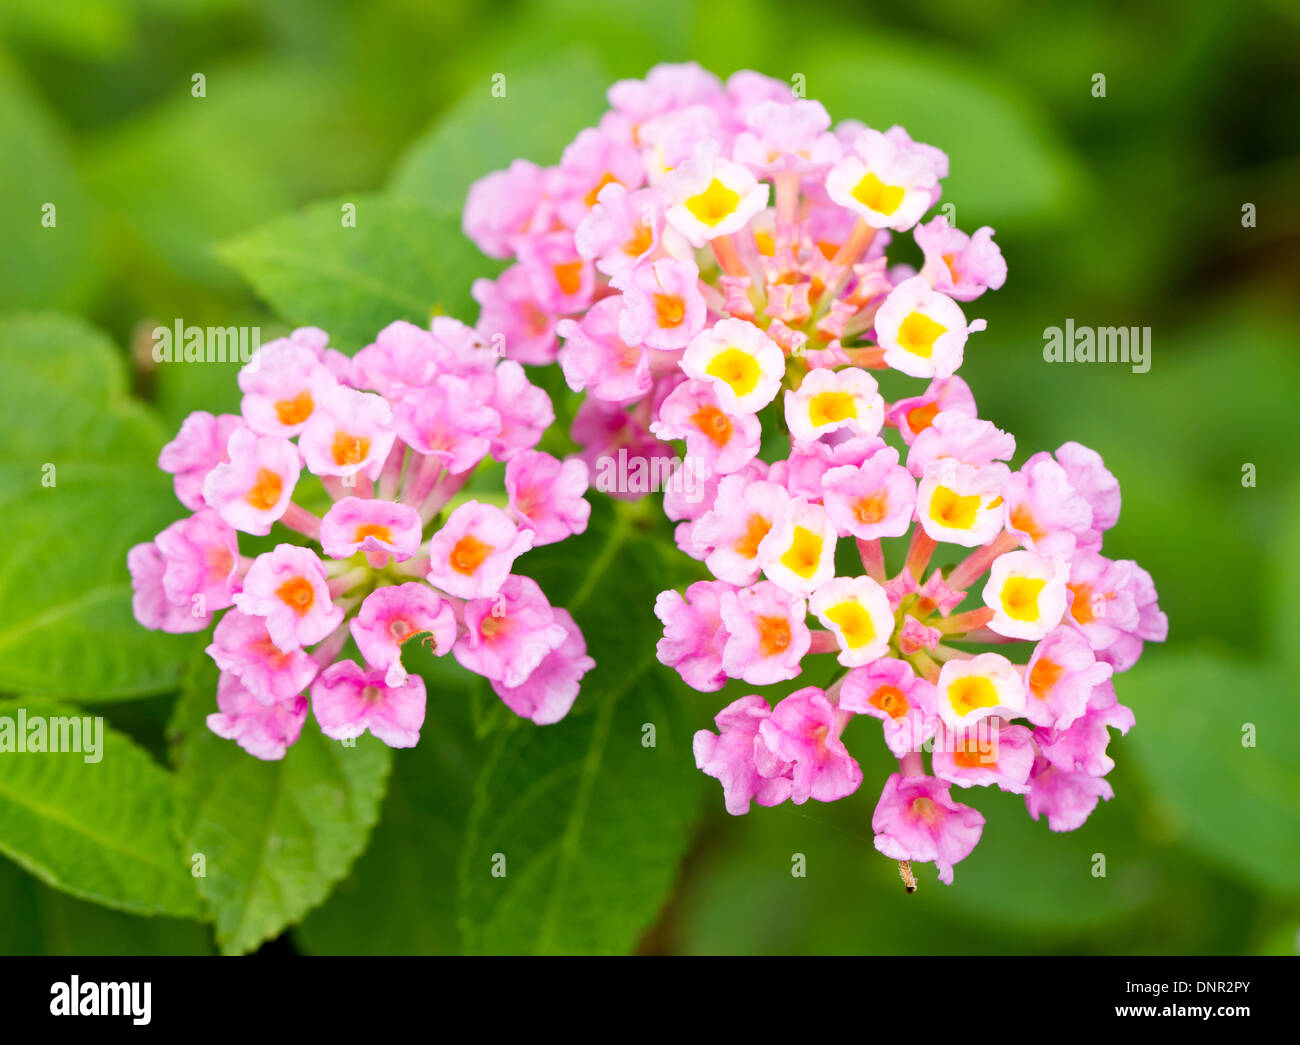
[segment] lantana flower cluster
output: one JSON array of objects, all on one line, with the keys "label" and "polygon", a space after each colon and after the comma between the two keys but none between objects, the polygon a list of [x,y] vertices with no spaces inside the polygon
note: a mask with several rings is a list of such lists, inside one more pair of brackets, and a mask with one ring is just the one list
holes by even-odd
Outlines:
[{"label": "lantana flower cluster", "polygon": [[[191,513],[128,553],[135,617],[147,627],[176,633],[203,631],[220,612],[207,652],[221,671],[209,727],[261,759],[279,759],[298,738],[310,709],[325,736],[344,741],[368,732],[393,748],[416,745],[426,713],[425,682],[402,667],[402,646],[420,635],[438,656],[450,653],[465,669],[483,676],[512,711],[539,724],[559,721],[574,703],[582,676],[594,666],[579,628],[564,609],[552,606],[535,581],[514,571],[517,558],[529,550],[586,530],[588,467],[578,459],[563,461],[535,448],[554,418],[551,401],[516,362],[501,359],[463,323],[438,316],[427,329],[395,321],[352,359],[329,347],[326,332],[307,327],[260,347],[239,373],[240,415],[193,412],[160,454],[159,466],[173,476],[177,498]],[[504,492],[467,499],[462,488],[488,458],[504,464]],[[241,555],[239,535],[263,539],[261,554]],[[314,498],[328,508],[319,515],[300,502]]]},{"label": "lantana flower cluster", "polygon": [[[472,187],[464,228],[486,253],[515,260],[497,280],[477,283],[480,336],[502,340],[506,356],[537,364],[558,358],[570,388],[587,393],[571,432],[592,464],[615,456],[672,458],[684,443],[681,472],[701,482],[669,485],[664,502],[683,551],[704,563],[713,578],[658,596],[659,656],[697,690],[711,693],[733,679],[758,687],[799,680],[806,656],[834,654],[841,672],[828,687],[802,686],[773,706],[757,693],[732,702],[694,740],[698,766],[721,782],[727,810],[844,798],[862,785],[862,770],[841,739],[853,715],[876,718],[900,768],[886,780],[872,820],[877,850],[903,863],[934,862],[944,883],[980,838],[984,817],[954,795],[984,785],[1024,795],[1029,813],[1055,830],[1077,829],[1110,789],[1109,728],[1130,729],[1134,714],[1118,702],[1112,680],[1168,629],[1150,576],[1134,562],[1104,558],[1101,540],[1120,515],[1119,485],[1095,452],[1072,441],[1011,468],[1016,439],[978,415],[972,391],[957,374],[970,336],[986,327],[966,309],[1007,275],[990,227],[968,235],[934,216],[949,158],[896,126],[884,131],[832,121],[819,103],[794,96],[786,84],[748,71],[722,82],[697,66],[677,64],[610,88],[611,112],[576,138],[553,169],[519,161]],[[909,395],[887,402],[873,373],[886,369],[926,382]],[[919,270],[887,261],[893,235],[911,235],[924,259]],[[930,565],[941,543],[965,556],[948,570]],[[889,574],[884,542],[907,543],[900,570]]]}]

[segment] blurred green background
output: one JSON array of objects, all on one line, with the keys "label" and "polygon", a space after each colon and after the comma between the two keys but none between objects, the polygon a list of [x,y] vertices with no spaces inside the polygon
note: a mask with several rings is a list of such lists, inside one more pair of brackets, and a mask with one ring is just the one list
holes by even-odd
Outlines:
[{"label": "blurred green background", "polygon": [[[1295,3],[965,3],[757,2],[750,0],[477,4],[459,0],[1,0],[0,22],[0,207],[5,211],[0,313],[49,308],[79,314],[127,347],[156,323],[276,325],[265,305],[215,248],[314,200],[381,191],[458,207],[465,166],[480,174],[520,154],[545,163],[602,109],[589,85],[642,74],[657,61],[695,59],[721,75],[751,67],[785,79],[799,74],[836,117],[905,127],[950,153],[953,173],[944,189],[963,230],[993,224],[1011,271],[1006,287],[967,311],[989,319],[961,370],[986,415],[1018,436],[1018,459],[1073,438],[1099,449],[1123,486],[1124,509],[1107,554],[1138,559],[1155,577],[1171,636],[1116,686],[1138,727],[1113,743],[1115,795],[1076,833],[1054,836],[1008,794],[971,797],[989,819],[983,841],[945,889],[927,868],[913,897],[871,847],[870,813],[891,763],[871,724],[856,723],[849,739],[867,780],[853,799],[727,817],[709,780],[675,886],[638,948],[647,953],[1296,953],[1300,937],[1300,476],[1296,461],[1300,247],[1300,15]],[[17,916],[0,929],[0,951],[110,949],[170,950],[199,946],[191,926],[130,918],[65,898],[0,859],[0,897]],[[372,922],[347,917],[363,888],[355,876],[281,948],[323,952],[440,948],[442,938],[381,922],[446,902],[416,869]],[[1042,331],[1070,319],[1081,325],[1151,327],[1151,369],[1043,363]],[[230,374],[181,367],[136,383],[172,429],[188,409],[231,403]],[[456,846],[437,832],[438,795],[420,793],[418,769],[401,777],[412,832],[399,844]],[[534,116],[508,138],[482,123],[494,72]],[[109,707],[112,723],[158,745],[170,697]],[[57,238],[35,220],[42,201],[59,200]],[[691,728],[704,725],[721,702],[699,694]],[[1107,877],[1092,877],[1094,853],[1106,854]],[[206,77],[206,98],[191,96],[193,74]],[[806,857],[807,877],[791,876],[794,854]],[[1257,746],[1242,747],[1244,724],[1254,724]]]}]

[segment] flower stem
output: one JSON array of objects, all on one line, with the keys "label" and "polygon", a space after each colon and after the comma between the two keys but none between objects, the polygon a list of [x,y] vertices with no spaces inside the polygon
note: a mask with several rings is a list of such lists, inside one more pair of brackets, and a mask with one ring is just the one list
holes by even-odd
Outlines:
[{"label": "flower stem", "polygon": [[887,578],[886,569],[881,542],[878,538],[869,540],[858,538],[857,545],[864,570],[869,577],[883,585]]}]

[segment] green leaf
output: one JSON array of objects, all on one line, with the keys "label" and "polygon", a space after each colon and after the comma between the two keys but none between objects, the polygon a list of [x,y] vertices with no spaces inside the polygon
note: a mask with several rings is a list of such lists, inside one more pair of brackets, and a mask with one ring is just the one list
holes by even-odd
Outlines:
[{"label": "green leaf", "polygon": [[[209,316],[174,310],[197,285],[227,291],[237,285],[211,252],[218,243],[305,201],[374,182],[381,172],[377,150],[343,80],[332,70],[308,68],[294,61],[232,64],[195,57],[195,64],[169,82],[158,105],[120,123],[87,144],[84,166],[89,186],[111,214],[115,261],[128,272],[123,286],[141,312],[159,314],[165,323],[180,315],[192,322],[224,319],[225,302],[205,301]],[[193,96],[191,74],[204,75],[205,96]],[[321,142],[329,142],[329,162],[322,162]]]},{"label": "green leaf", "polygon": [[174,754],[178,778],[177,832],[186,855],[203,855],[206,875],[197,879],[199,892],[213,914],[219,948],[228,954],[248,952],[294,923],[323,901],[361,853],[377,817],[392,762],[390,750],[368,734],[350,748],[322,736],[313,717],[304,725],[301,737],[281,762],[262,762],[206,729],[205,716],[215,710],[216,668],[207,657],[197,657],[176,710]]},{"label": "green leaf", "polygon": [[311,914],[294,933],[303,950],[313,954],[414,955],[460,953],[457,917],[457,859],[463,839],[474,781],[485,757],[485,745],[475,740],[470,715],[470,691],[478,680],[448,657],[438,659],[422,647],[404,657],[408,669],[424,677],[429,697],[427,718],[417,747],[395,752],[394,768],[380,819],[367,849],[350,874],[321,908]]},{"label": "green leaf", "polygon": [[951,177],[945,180],[943,201],[956,203],[958,226],[972,230],[982,224],[1026,224],[1059,214],[1077,186],[1081,170],[1039,110],[991,73],[953,55],[937,54],[932,46],[923,47],[875,33],[865,37],[849,32],[828,37],[790,60],[790,68],[805,70],[807,96],[823,102],[835,120],[855,119],[882,130],[900,123],[914,139],[941,147],[951,158]]},{"label": "green leaf", "polygon": [[[377,197],[354,198],[315,204],[298,213],[280,218],[222,246],[219,255],[243,275],[279,315],[295,325],[311,324],[329,331],[333,345],[351,352],[371,342],[379,329],[401,318],[425,326],[434,313],[446,313],[468,321],[476,308],[468,292],[473,279],[484,271],[476,250],[463,238],[457,222],[416,204]],[[344,205],[355,204],[355,228],[343,225]]]},{"label": "green leaf", "polygon": [[[525,724],[497,733],[477,786],[460,867],[462,935],[469,953],[619,953],[631,950],[665,901],[689,840],[700,787],[682,708],[690,696],[674,673],[658,664],[652,639],[657,629],[652,610],[655,593],[672,582],[661,536],[641,532],[627,509],[620,509],[611,522],[609,505],[601,503],[586,536],[564,542],[562,549],[530,553],[521,569],[539,579],[556,605],[568,607],[582,627],[597,668],[587,675],[575,707],[563,722],[541,728]],[[654,727],[654,746],[644,746],[647,724]]]},{"label": "green leaf", "polygon": [[60,956],[206,955],[212,953],[209,930],[199,923],[158,916],[140,917],[77,899],[46,886],[8,860],[0,859],[0,907],[6,914],[0,921],[0,953],[9,956],[55,955]]},{"label": "green leaf", "polygon": [[0,214],[4,215],[5,249],[0,255],[0,312],[21,308],[80,308],[92,297],[98,276],[96,251],[97,227],[91,204],[56,126],[4,55],[0,53],[0,154],[8,159],[0,168]]},{"label": "green leaf", "polygon": [[155,417],[127,396],[123,366],[108,340],[79,320],[53,316],[24,316],[0,322],[0,363],[6,378],[0,385],[0,412],[12,420],[7,434],[6,461],[0,468],[0,506],[8,523],[8,557],[0,573],[0,690],[58,695],[82,702],[161,693],[177,685],[196,638],[150,632],[134,621],[125,555],[132,545],[148,540],[184,512],[172,493],[170,478],[155,467],[163,435]]},{"label": "green leaf", "polygon": [[134,28],[131,17],[121,0],[69,0],[56,4],[45,3],[40,0],[9,0],[0,10],[0,27],[10,39],[66,52],[82,59],[103,60],[117,55],[131,42]]},{"label": "green leaf", "polygon": [[1182,843],[1249,880],[1277,891],[1300,894],[1300,770],[1294,756],[1300,745],[1296,689],[1292,676],[1278,666],[1230,660],[1205,651],[1180,652],[1151,651],[1122,679],[1127,702],[1136,710],[1137,726],[1130,737],[1150,783]]},{"label": "green leaf", "polygon": [[1271,573],[1274,589],[1273,642],[1276,655],[1294,671],[1300,668],[1300,645],[1294,639],[1300,620],[1300,482],[1295,482],[1282,500],[1276,544],[1275,566]]},{"label": "green leaf", "polygon": [[0,702],[0,739],[7,731],[14,748],[0,755],[0,851],[51,886],[85,899],[136,913],[198,917],[201,909],[188,866],[170,833],[175,799],[173,777],[123,735],[100,724],[98,752],[87,742],[84,719],[76,728],[83,752],[17,752],[19,734],[30,748],[34,742],[33,724],[41,721],[45,747],[52,747],[52,717],[80,716],[84,713],[53,701],[26,698]]},{"label": "green leaf", "polygon": [[545,165],[557,163],[563,148],[584,128],[595,124],[606,107],[605,94],[610,78],[599,60],[586,48],[578,48],[525,68],[503,70],[505,96],[495,96],[491,79],[486,77],[445,113],[408,151],[398,164],[388,187],[394,196],[417,202],[457,220],[472,182],[491,171],[506,167],[517,157]]}]

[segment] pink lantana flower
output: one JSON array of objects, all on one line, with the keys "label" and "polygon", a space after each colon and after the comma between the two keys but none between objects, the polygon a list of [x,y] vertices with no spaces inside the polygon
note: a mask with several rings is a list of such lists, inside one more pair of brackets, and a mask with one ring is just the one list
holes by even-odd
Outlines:
[{"label": "pink lantana flower", "polygon": [[325,566],[311,549],[281,543],[272,551],[258,556],[248,570],[242,591],[234,596],[235,605],[246,615],[265,618],[268,631],[277,648],[286,652],[321,641],[342,623],[345,612],[332,604]]},{"label": "pink lantana flower", "polygon": [[479,180],[471,187],[462,216],[462,223],[466,235],[491,257],[503,259],[512,255],[521,237],[537,224],[538,212],[542,210],[547,178],[543,170],[531,161],[520,159],[514,161],[507,170],[495,172]]},{"label": "pink lantana flower", "polygon": [[457,619],[453,606],[425,584],[410,582],[378,588],[365,598],[357,615],[350,622],[351,634],[367,664],[386,673],[386,683],[399,686],[407,676],[401,661],[401,648],[419,634],[430,633],[435,654],[441,656],[449,652],[457,636]]},{"label": "pink lantana flower", "polygon": [[363,475],[373,480],[377,478],[395,439],[392,408],[383,396],[339,386],[319,404],[301,431],[299,447],[308,469],[317,475],[339,477]]},{"label": "pink lantana flower", "polygon": [[677,670],[687,684],[703,693],[721,689],[728,677],[723,668],[722,652],[726,639],[726,630],[722,622],[721,601],[725,594],[736,591],[732,586],[717,582],[697,582],[687,588],[684,596],[672,590],[660,593],[655,604],[655,614],[664,625],[664,635],[657,643],[657,652],[661,662]]},{"label": "pink lantana flower", "polygon": [[980,839],[985,819],[977,810],[951,800],[949,784],[928,776],[906,776],[896,773],[888,777],[872,818],[875,848],[886,856],[899,861],[935,862],[940,882],[952,884],[953,866],[968,856]]},{"label": "pink lantana flower", "polygon": [[494,382],[489,401],[500,417],[500,429],[491,440],[490,451],[495,460],[507,462],[516,455],[537,445],[543,434],[556,419],[550,396],[546,392],[529,381],[523,368],[518,362],[506,359],[497,365],[492,375]]},{"label": "pink lantana flower", "polygon": [[334,739],[343,740],[359,737],[367,730],[390,747],[399,748],[416,746],[426,713],[426,692],[423,680],[418,676],[409,676],[398,686],[389,685],[379,670],[367,671],[351,660],[341,660],[322,671],[312,685],[312,709],[324,734]]},{"label": "pink lantana flower", "polygon": [[758,454],[762,425],[752,414],[727,412],[722,406],[712,386],[704,382],[692,380],[677,385],[660,406],[659,419],[651,424],[650,431],[664,441],[682,439],[686,441],[688,453],[695,462],[712,472],[725,475],[739,471]]},{"label": "pink lantana flower", "polygon": [[624,340],[620,330],[623,305],[619,298],[611,297],[599,302],[587,312],[580,323],[567,319],[560,321],[556,330],[566,341],[558,357],[567,383],[574,392],[588,389],[600,399],[613,403],[631,402],[645,396],[653,385],[649,355],[639,347]]},{"label": "pink lantana flower", "polygon": [[902,536],[911,526],[917,496],[916,483],[899,462],[898,450],[887,446],[879,449],[858,466],[847,465],[829,469],[822,474],[821,489],[827,512],[839,535],[865,540]]},{"label": "pink lantana flower", "polygon": [[763,806],[775,806],[785,801],[793,794],[792,767],[779,761],[760,737],[760,727],[772,714],[770,706],[761,696],[751,695],[739,699],[720,711],[715,719],[719,734],[702,729],[695,734],[693,744],[697,768],[722,782],[726,811],[736,816],[748,812],[752,800]]},{"label": "pink lantana flower", "polygon": [[744,589],[722,592],[719,603],[719,613],[726,631],[722,654],[722,666],[728,676],[741,679],[753,685],[765,685],[797,677],[800,671],[800,662],[811,646],[811,636],[805,621],[807,610],[806,602],[769,581],[761,581]]},{"label": "pink lantana flower", "polygon": [[844,746],[840,737],[851,716],[850,712],[837,710],[818,687],[806,687],[788,695],[759,726],[759,737],[777,759],[791,764],[791,799],[794,804],[802,804],[810,798],[825,802],[834,801],[854,793],[862,782],[862,770]]},{"label": "pink lantana flower", "polygon": [[946,743],[935,743],[932,761],[934,773],[939,778],[961,787],[994,786],[1011,793],[1026,793],[1029,789],[1028,781],[1036,753],[1033,733],[1024,725],[987,728],[977,727],[953,732],[945,731]]},{"label": "pink lantana flower", "polygon": [[541,451],[527,450],[511,458],[505,468],[505,483],[510,509],[522,529],[533,532],[533,547],[553,543],[586,531],[591,509],[585,495],[589,485],[587,464],[579,459],[573,458],[563,461]]},{"label": "pink lantana flower", "polygon": [[505,512],[494,506],[471,501],[457,508],[430,541],[427,577],[435,586],[452,595],[465,599],[488,597],[500,590],[510,573],[516,558],[534,545],[534,531],[518,528]]},{"label": "pink lantana flower", "polygon": [[1036,821],[1045,814],[1051,831],[1070,831],[1078,829],[1092,813],[1100,800],[1110,800],[1114,795],[1113,787],[1106,779],[1083,772],[1062,771],[1043,756],[1036,760],[1030,782],[1030,790],[1026,797],[1026,805],[1030,816]]},{"label": "pink lantana flower", "polygon": [[521,687],[549,654],[562,646],[568,637],[568,629],[555,618],[555,611],[536,582],[527,577],[511,575],[491,597],[471,599],[464,606],[465,633],[456,641],[452,652],[458,662],[468,669],[508,688]]},{"label": "pink lantana flower", "polygon": [[626,344],[668,351],[683,349],[705,325],[707,306],[699,287],[699,269],[693,261],[666,258],[631,269],[611,284],[621,292],[623,306],[618,318],[620,336]]},{"label": "pink lantana flower", "polygon": [[322,547],[326,555],[336,559],[346,559],[362,551],[372,566],[379,567],[386,565],[390,557],[399,563],[409,559],[418,551],[422,535],[422,525],[419,513],[408,505],[371,498],[344,497],[335,503],[321,520],[320,533]]},{"label": "pink lantana flower", "polygon": [[613,182],[602,188],[597,197],[597,202],[575,231],[575,243],[582,256],[595,259],[596,269],[613,279],[634,268],[658,248],[663,229],[662,205],[658,194],[652,190],[641,190],[629,193],[623,185]]},{"label": "pink lantana flower", "polygon": [[791,498],[785,486],[743,473],[722,477],[711,507],[699,519],[692,531],[693,538],[705,551],[704,560],[713,575],[736,586],[746,586],[758,580],[761,570],[759,551],[762,542],[774,525]]},{"label": "pink lantana flower", "polygon": [[168,527],[154,539],[165,565],[161,582],[168,603],[187,609],[205,627],[211,614],[233,604],[233,597],[241,585],[237,533],[212,510],[203,510]]},{"label": "pink lantana flower", "polygon": [[886,416],[886,423],[897,428],[904,443],[910,447],[920,433],[929,428],[938,414],[944,412],[961,414],[972,418],[976,417],[976,407],[973,395],[964,380],[955,376],[933,379],[921,395],[902,398],[889,407]]},{"label": "pink lantana flower", "polygon": [[914,227],[914,238],[924,254],[924,263],[920,273],[937,290],[959,301],[970,301],[980,296],[987,289],[998,290],[1006,282],[1007,266],[1000,250],[993,240],[993,229],[985,225],[969,236],[949,225],[946,217],[940,214],[927,224]]},{"label": "pink lantana flower", "polygon": [[564,629],[566,637],[560,645],[548,653],[522,684],[510,687],[497,680],[490,680],[492,688],[508,707],[518,715],[540,725],[556,723],[567,714],[577,697],[582,677],[595,667],[595,661],[587,655],[585,639],[570,614],[557,607],[554,611],[554,623]]},{"label": "pink lantana flower", "polygon": [[201,410],[187,416],[176,437],[162,448],[158,462],[160,469],[174,475],[174,487],[178,500],[191,511],[197,511],[205,506],[203,487],[208,473],[216,466],[228,460],[227,449],[230,437],[236,429],[246,427],[242,419],[236,415],[215,415]]},{"label": "pink lantana flower", "polygon": [[476,399],[464,378],[445,374],[438,377],[433,385],[400,401],[394,409],[394,422],[397,434],[410,447],[439,461],[451,473],[460,474],[473,468],[488,455],[492,438],[500,431],[501,419],[496,410]]},{"label": "pink lantana flower", "polygon": [[285,338],[262,345],[239,375],[239,384],[242,392],[241,413],[257,434],[287,437],[298,435],[315,411],[319,403],[332,395],[339,384],[314,350]]},{"label": "pink lantana flower", "polygon": [[212,467],[203,482],[203,501],[218,512],[223,519],[237,530],[260,536],[268,535],[273,524],[281,518],[289,507],[294,489],[301,473],[301,461],[297,447],[282,437],[258,436],[248,429],[240,428],[232,431],[227,448],[227,460]]},{"label": "pink lantana flower", "polygon": [[185,600],[177,603],[169,597],[165,585],[168,563],[155,541],[134,545],[128,552],[127,563],[133,591],[132,608],[135,618],[146,627],[170,633],[188,633],[205,629],[211,621],[208,608]]},{"label": "pink lantana flower", "polygon": [[1084,713],[1094,689],[1110,679],[1113,672],[1111,665],[1097,661],[1086,639],[1077,630],[1062,625],[1051,632],[1037,644],[1025,668],[1026,696],[1025,718],[1037,726],[1065,730]]},{"label": "pink lantana flower", "polygon": [[220,670],[234,674],[257,701],[267,705],[280,703],[299,695],[317,674],[318,665],[308,653],[299,647],[283,650],[272,640],[265,617],[249,615],[236,608],[224,613],[213,632],[213,641],[206,650]]},{"label": "pink lantana flower", "polygon": [[1115,728],[1125,735],[1136,721],[1131,709],[1119,703],[1113,685],[1107,681],[1095,686],[1089,697],[1086,710],[1067,727],[1058,729],[1040,727],[1034,734],[1040,753],[1056,767],[1069,772],[1082,771],[1097,777],[1107,775],[1115,764],[1106,754],[1110,728]]},{"label": "pink lantana flower", "polygon": [[[516,557],[535,543],[554,543],[587,528],[587,464],[580,458],[563,461],[533,449],[555,417],[549,396],[494,344],[460,321],[439,315],[426,330],[402,321],[388,325],[352,360],[329,348],[325,331],[305,327],[263,347],[239,373],[243,417],[193,414],[161,455],[160,465],[175,475],[177,495],[196,511],[127,553],[135,615],[144,626],[171,632],[202,631],[222,612],[206,650],[223,673],[210,728],[261,758],[283,758],[312,705],[327,735],[348,739],[366,728],[393,746],[415,743],[423,713],[423,683],[409,678],[400,658],[405,642],[426,634],[434,656],[453,651],[469,669],[489,677],[510,707],[540,723],[555,722],[569,710],[592,663],[573,618],[551,607],[532,580],[509,576]],[[506,489],[497,496],[515,515],[472,499],[453,509],[478,466],[489,458],[506,466]],[[280,541],[254,559],[240,554],[238,531],[264,536],[278,526],[307,544]],[[305,494],[334,500],[322,516],[292,499],[304,466],[321,480]],[[493,226],[504,244],[527,230]],[[361,660],[340,659],[351,633]],[[536,219],[547,224],[545,201],[538,195]],[[310,700],[302,694],[321,675]]]},{"label": "pink lantana flower", "polygon": [[1011,475],[1003,489],[1007,516],[1006,529],[1021,538],[1026,548],[1044,555],[1069,559],[1080,540],[1091,542],[1093,515],[1091,507],[1070,481],[1068,471],[1045,452],[1031,456],[1019,470]]},{"label": "pink lantana flower", "polygon": [[839,695],[839,708],[881,720],[885,742],[894,756],[901,759],[910,752],[920,750],[922,745],[934,736],[939,723],[934,685],[916,674],[909,663],[892,657],[882,657],[866,665],[853,669],[845,676]]},{"label": "pink lantana flower", "polygon": [[298,695],[277,703],[266,704],[254,697],[234,674],[223,672],[219,676],[216,695],[218,711],[205,717],[208,728],[217,736],[234,741],[247,752],[260,759],[276,761],[282,759],[288,750],[298,739],[309,711],[309,702],[305,696]]}]

